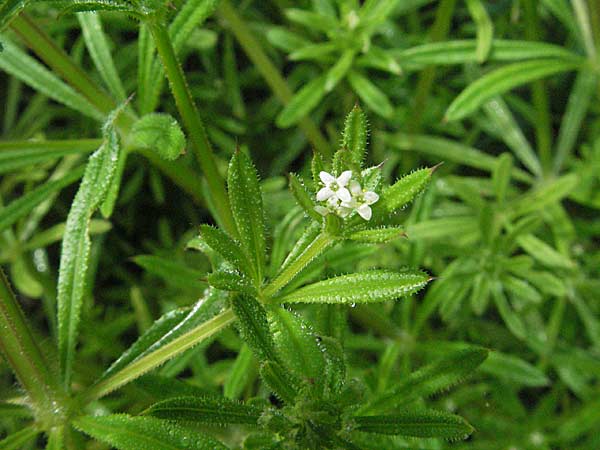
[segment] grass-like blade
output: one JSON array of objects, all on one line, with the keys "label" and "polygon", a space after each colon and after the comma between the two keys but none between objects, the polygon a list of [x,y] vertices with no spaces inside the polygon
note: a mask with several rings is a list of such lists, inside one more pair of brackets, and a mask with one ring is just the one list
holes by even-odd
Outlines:
[{"label": "grass-like blade", "polygon": [[257,171],[249,157],[244,152],[237,150],[231,160],[229,166],[227,181],[229,197],[232,211],[239,235],[240,243],[252,262],[254,270],[253,277],[256,284],[260,284],[263,277],[266,253],[265,230],[265,221],[262,198]]},{"label": "grass-like blade", "polygon": [[104,115],[93,106],[89,101],[66,84],[55,75],[9,40],[4,35],[0,35],[3,48],[0,59],[0,69],[19,79],[36,90],[52,99],[69,107],[87,116],[100,121],[104,120]]},{"label": "grass-like blade", "polygon": [[5,28],[14,16],[15,16],[26,7],[30,0],[4,0],[0,6],[0,31]]},{"label": "grass-like blade", "polygon": [[362,272],[335,277],[306,286],[282,297],[280,301],[284,303],[339,303],[350,304],[379,302],[396,299],[416,292],[425,286],[430,279],[429,275],[423,272],[415,270],[407,270],[398,272],[387,270],[371,270],[373,271]]},{"label": "grass-like blade", "polygon": [[176,450],[180,449],[199,450],[224,450],[228,448],[214,439],[195,430],[170,421],[164,420],[149,416],[132,416],[124,414],[114,414],[106,416],[84,416],[78,418],[72,423],[77,429],[100,441],[108,444],[120,450],[138,450],[142,448],[157,450]]},{"label": "grass-like blade", "polygon": [[27,214],[37,206],[53,194],[78,180],[83,175],[84,169],[77,169],[57,180],[46,183],[40,186],[4,207],[0,211],[0,231],[5,229]]},{"label": "grass-like blade", "polygon": [[540,59],[529,61],[519,62],[507,65],[488,73],[471,84],[452,102],[445,114],[445,119],[449,121],[459,120],[473,113],[486,101],[496,96],[504,93],[514,88],[532,81],[559,73],[576,69],[581,63],[568,60],[554,59]]},{"label": "grass-like blade", "polygon": [[388,416],[359,416],[353,418],[357,430],[372,433],[387,434],[417,437],[435,437],[450,440],[456,440],[465,439],[475,430],[466,420],[459,416],[443,412],[433,411],[424,411],[422,412],[410,412]]},{"label": "grass-like blade", "polygon": [[261,413],[260,409],[250,406],[244,405],[243,403],[218,397],[180,397],[162,401],[151,406],[143,414],[163,419],[175,421],[185,421],[211,425],[220,425],[237,424],[256,425]]},{"label": "grass-like blade", "polygon": [[126,100],[126,93],[114,63],[110,50],[108,41],[102,27],[102,23],[100,17],[97,13],[79,13],[77,17],[81,27],[86,46],[94,63],[104,82],[110,91],[120,103]]},{"label": "grass-like blade", "polygon": [[473,19],[476,26],[477,40],[476,55],[478,62],[483,63],[487,58],[491,49],[493,37],[493,24],[481,0],[467,0],[467,5],[469,12]]}]

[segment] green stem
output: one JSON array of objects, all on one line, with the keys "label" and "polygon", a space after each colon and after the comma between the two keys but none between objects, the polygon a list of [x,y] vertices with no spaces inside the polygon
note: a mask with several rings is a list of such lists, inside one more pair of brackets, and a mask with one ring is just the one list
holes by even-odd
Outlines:
[{"label": "green stem", "polygon": [[30,398],[38,419],[46,425],[61,419],[67,413],[64,411],[66,398],[60,389],[56,379],[50,370],[29,328],[24,315],[11,289],[7,278],[0,267],[0,349],[21,384]]},{"label": "green stem", "polygon": [[[551,121],[548,97],[544,81],[538,80],[532,83],[531,89],[536,118],[535,125],[537,149],[544,172],[548,171],[551,166],[551,154],[552,138]],[[539,20],[536,9],[538,2],[533,0],[524,0],[523,4],[525,24],[525,34],[528,40],[540,40],[540,27]]]},{"label": "green stem", "polygon": [[132,381],[176,356],[195,346],[202,341],[218,332],[230,324],[235,320],[235,315],[231,309],[227,309],[218,315],[200,325],[175,339],[151,353],[144,356],[134,361],[108,378],[93,386],[81,395],[80,400],[83,405],[102,397],[124,385]]},{"label": "green stem", "polygon": [[236,229],[225,188],[224,180],[219,174],[215,161],[212,149],[202,121],[195,105],[181,66],[178,61],[167,29],[162,24],[152,23],[149,27],[169,81],[171,89],[184,125],[187,131],[197,160],[206,178],[212,201],[210,203],[214,205],[216,218],[229,233],[236,235]]},{"label": "green stem", "polygon": [[[293,92],[288,86],[286,81],[264,51],[261,46],[255,35],[231,5],[228,0],[221,0],[218,12],[222,19],[228,23],[231,31],[242,47],[257,70],[263,77],[277,98],[283,105],[287,105],[293,97]],[[318,128],[311,119],[307,117],[300,121],[299,126],[314,148],[326,158],[331,157],[331,149],[327,141]]]},{"label": "green stem", "polygon": [[336,241],[336,237],[325,232],[321,232],[295,260],[285,267],[281,273],[275,277],[273,281],[266,286],[262,293],[267,302],[275,294],[284,287],[303,269],[315,258],[318,256]]}]

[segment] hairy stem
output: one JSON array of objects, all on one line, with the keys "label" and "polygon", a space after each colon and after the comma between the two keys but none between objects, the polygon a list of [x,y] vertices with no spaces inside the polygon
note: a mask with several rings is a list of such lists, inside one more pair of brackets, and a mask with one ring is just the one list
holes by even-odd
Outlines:
[{"label": "hairy stem", "polygon": [[[248,26],[231,5],[228,0],[221,0],[218,12],[221,17],[227,22],[231,31],[242,47],[257,70],[263,77],[279,101],[284,105],[288,104],[292,100],[293,94],[286,81],[266,54]],[[326,158],[331,157],[331,149],[327,141],[318,128],[310,118],[306,117],[299,122],[299,126],[314,148]]]},{"label": "hairy stem", "polygon": [[169,81],[170,86],[185,127],[189,136],[196,158],[206,178],[209,192],[212,198],[211,204],[213,204],[216,210],[217,219],[227,231],[233,235],[237,234],[225,188],[224,179],[219,174],[215,161],[213,151],[207,136],[204,125],[194,102],[181,66],[178,61],[167,28],[161,24],[151,23],[150,30],[152,35]]},{"label": "hairy stem", "polygon": [[0,349],[21,384],[30,398],[38,419],[43,423],[48,424],[60,419],[64,414],[66,397],[60,389],[55,376],[51,372],[29,328],[24,315],[11,289],[7,278],[0,268]]}]

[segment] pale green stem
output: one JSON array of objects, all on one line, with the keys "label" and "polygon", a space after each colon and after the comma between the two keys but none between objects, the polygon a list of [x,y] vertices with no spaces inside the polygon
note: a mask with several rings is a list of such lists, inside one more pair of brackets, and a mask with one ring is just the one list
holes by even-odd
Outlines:
[{"label": "pale green stem", "polygon": [[175,339],[151,353],[135,360],[125,367],[111,376],[93,386],[81,395],[80,400],[81,404],[86,404],[96,399],[100,398],[132,381],[176,356],[193,347],[202,341],[213,335],[232,323],[235,319],[235,315],[231,309],[227,309],[218,315],[200,325]]},{"label": "pale green stem", "polygon": [[275,294],[293,280],[295,276],[311,262],[315,258],[318,256],[336,241],[336,237],[327,233],[321,232],[306,249],[278,275],[277,275],[273,281],[266,286],[262,292],[264,298],[268,301]]}]

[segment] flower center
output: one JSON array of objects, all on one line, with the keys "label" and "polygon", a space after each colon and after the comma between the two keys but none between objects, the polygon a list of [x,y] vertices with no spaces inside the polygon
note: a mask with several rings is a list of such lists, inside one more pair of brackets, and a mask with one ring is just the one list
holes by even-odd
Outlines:
[{"label": "flower center", "polygon": [[335,181],[334,181],[330,184],[329,188],[333,191],[335,192],[336,191],[339,189],[339,186],[337,182]]}]

